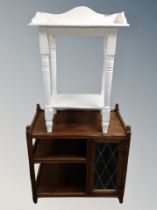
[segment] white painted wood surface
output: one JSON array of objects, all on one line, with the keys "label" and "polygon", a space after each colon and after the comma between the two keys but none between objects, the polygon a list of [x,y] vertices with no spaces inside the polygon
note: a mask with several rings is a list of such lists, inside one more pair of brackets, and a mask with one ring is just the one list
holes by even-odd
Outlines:
[{"label": "white painted wood surface", "polygon": [[124,12],[112,14],[100,14],[85,6],[80,6],[72,9],[66,12],[59,14],[54,14],[39,12],[37,12],[35,16],[32,20],[30,24],[30,25],[45,26],[55,26],[59,27],[68,26],[74,27],[79,26],[84,27],[93,26],[97,27],[101,26],[103,27],[108,26],[113,27],[126,26],[130,25],[127,22]]},{"label": "white painted wood surface", "polygon": [[45,99],[45,118],[47,130],[48,132],[52,132],[53,120],[53,110],[51,104],[50,97],[51,99],[51,82],[50,71],[49,48],[49,44],[47,30],[46,28],[40,28],[39,31],[39,42],[40,46],[41,62],[42,69],[43,83]]},{"label": "white painted wood surface", "polygon": [[56,94],[57,92],[57,79],[56,64],[56,45],[55,36],[52,36],[50,33],[49,35],[49,42],[50,54],[50,58],[51,74],[51,94]]},{"label": "white painted wood surface", "polygon": [[[124,12],[120,13],[116,13],[111,15],[106,15],[97,13],[89,8],[82,6],[73,9],[65,13],[59,14],[37,13],[33,19],[30,25],[35,25],[39,26],[39,39],[41,59],[43,80],[44,93],[45,97],[45,119],[47,130],[47,132],[52,132],[53,124],[53,115],[56,113],[57,109],[93,109],[100,110],[102,114],[102,129],[105,134],[108,128],[110,117],[110,102],[112,82],[113,71],[114,63],[114,59],[116,50],[117,28],[125,26],[129,26],[125,17]],[[55,37],[58,35],[101,36],[104,37],[104,62],[102,78],[102,88],[100,94],[59,94],[57,91],[57,75],[56,52],[56,44]]]},{"label": "white painted wood surface", "polygon": [[52,95],[51,100],[51,104],[53,108],[60,109],[95,109],[99,110],[103,108],[104,104],[104,96],[103,96],[100,94],[54,94],[56,95]]},{"label": "white painted wood surface", "polygon": [[[56,43],[55,36],[51,35],[53,34],[48,33],[49,42],[50,58],[50,62],[51,72],[50,70],[51,78],[51,95],[56,95],[57,93],[57,68],[56,64],[57,66],[56,55]],[[53,108],[53,113],[55,114],[57,113],[57,109]]]},{"label": "white painted wood surface", "polygon": [[110,116],[110,99],[111,95],[112,79],[113,74],[114,60],[116,49],[117,30],[116,28],[115,30],[107,34],[106,35],[104,38],[104,68],[102,78],[102,92],[104,95],[104,106],[102,110],[102,117],[103,121],[102,122],[103,132],[106,133],[108,128]]}]

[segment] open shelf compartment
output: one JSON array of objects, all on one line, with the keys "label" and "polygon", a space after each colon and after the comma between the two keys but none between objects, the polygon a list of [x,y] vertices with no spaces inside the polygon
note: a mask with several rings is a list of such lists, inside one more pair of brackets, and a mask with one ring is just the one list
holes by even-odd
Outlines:
[{"label": "open shelf compartment", "polygon": [[43,163],[45,164],[41,164],[38,175],[37,182],[37,193],[39,197],[63,196],[78,196],[85,195],[86,191],[86,164],[82,163],[75,164],[73,163],[57,163],[53,164]]},{"label": "open shelf compartment", "polygon": [[86,139],[79,139],[81,140],[75,139],[40,139],[39,141],[38,139],[34,150],[34,160],[36,163],[41,162],[61,161],[62,162],[86,162],[87,150],[87,145],[86,147],[87,142]]}]

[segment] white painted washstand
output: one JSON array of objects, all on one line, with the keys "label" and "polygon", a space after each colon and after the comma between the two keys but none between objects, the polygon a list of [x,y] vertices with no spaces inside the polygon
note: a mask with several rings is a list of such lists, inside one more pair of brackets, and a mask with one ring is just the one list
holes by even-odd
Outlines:
[{"label": "white painted washstand", "polygon": [[[102,125],[103,133],[107,133],[110,117],[110,101],[114,60],[116,49],[117,29],[120,27],[129,26],[125,17],[124,12],[109,15],[101,14],[97,13],[89,8],[84,6],[80,6],[61,14],[54,14],[38,12],[36,14],[29,25],[38,26],[39,28],[39,39],[41,59],[43,80],[44,89],[45,97],[45,117],[47,132],[53,132],[53,117],[58,109],[90,109],[101,110],[102,116]],[[94,36],[99,36],[104,37],[104,62],[102,78],[102,88],[100,94],[61,94],[57,93],[56,82],[56,46],[55,37],[59,35]]]}]

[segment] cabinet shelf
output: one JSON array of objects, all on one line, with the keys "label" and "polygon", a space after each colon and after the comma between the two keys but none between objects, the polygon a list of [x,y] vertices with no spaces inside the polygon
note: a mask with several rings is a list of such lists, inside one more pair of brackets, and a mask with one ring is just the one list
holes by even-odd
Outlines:
[{"label": "cabinet shelf", "polygon": [[85,194],[86,192],[86,165],[82,163],[82,164],[65,163],[49,164],[46,163],[42,164],[40,169],[39,171],[37,183],[37,193],[39,197],[62,196],[80,196]]},{"label": "cabinet shelf", "polygon": [[42,140],[37,140],[37,142],[34,151],[34,161],[35,163],[46,162],[55,162],[53,161],[60,162],[86,162],[87,149],[86,148],[86,140],[84,139],[79,140],[79,141],[75,139],[40,139]]}]

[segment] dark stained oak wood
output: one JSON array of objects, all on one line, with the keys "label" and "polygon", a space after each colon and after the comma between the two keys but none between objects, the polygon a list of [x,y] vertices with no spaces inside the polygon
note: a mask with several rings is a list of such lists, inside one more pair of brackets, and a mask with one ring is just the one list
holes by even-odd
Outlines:
[{"label": "dark stained oak wood", "polygon": [[28,126],[26,128],[26,133],[27,145],[28,155],[29,161],[30,175],[31,181],[32,191],[32,195],[34,203],[37,203],[36,187],[35,176],[35,171],[33,161],[33,148],[32,143],[31,132],[31,128],[32,127]]},{"label": "dark stained oak wood", "polygon": [[86,191],[86,165],[82,163],[74,164],[70,163],[64,164],[60,163],[62,164],[43,164],[42,169],[40,172],[40,178],[37,184],[37,192],[38,196],[43,197],[41,196],[48,197],[54,195],[54,196],[58,196],[73,195],[73,196],[78,195],[85,195]]},{"label": "dark stained oak wood", "polygon": [[87,143],[85,139],[78,140],[68,139],[41,139],[43,140],[38,140],[38,142],[35,148],[34,155],[34,160],[36,163],[41,162],[52,162],[56,161],[65,162],[86,162],[87,147],[86,145]]},{"label": "dark stained oak wood", "polygon": [[119,169],[119,177],[117,177],[118,180],[117,181],[119,184],[118,191],[119,189],[119,202],[122,203],[123,203],[124,192],[125,188],[125,184],[127,169],[129,153],[130,148],[131,132],[131,128],[130,126],[126,126],[126,141],[121,144],[120,151],[121,155],[120,153]]},{"label": "dark stained oak wood", "polygon": [[54,118],[54,122],[53,129],[52,133],[47,133],[46,130],[45,122],[44,117],[44,111],[40,110],[37,117],[32,130],[32,136],[36,138],[40,138],[44,136],[45,138],[50,137],[82,137],[80,138],[88,137],[88,138],[92,137],[117,136],[125,136],[125,130],[122,123],[119,118],[119,113],[118,115],[116,111],[111,111],[109,129],[108,127],[108,131],[107,135],[102,133],[101,120],[101,115],[100,111],[86,111],[78,110],[58,111]]},{"label": "dark stained oak wood", "polygon": [[[107,135],[102,133],[101,120],[101,115],[100,111],[90,110],[91,111],[78,110],[58,111],[54,118],[54,124],[52,133],[47,133],[46,130],[44,116],[44,111],[37,105],[36,113],[32,121],[31,125],[27,126],[26,131],[28,155],[29,159],[30,172],[33,200],[36,204],[38,197],[69,196],[107,197],[117,197],[122,204],[123,201],[129,151],[131,132],[131,127],[125,124],[119,112],[119,106],[117,103],[114,110],[110,114],[110,122]],[[93,181],[94,177],[94,157],[95,145],[99,143],[114,143],[118,144],[119,150],[118,173],[117,171],[116,185],[116,189],[94,189]],[[35,177],[35,172],[34,167],[35,163],[40,163],[37,177]],[[33,139],[35,139],[35,143],[33,146]]]}]

